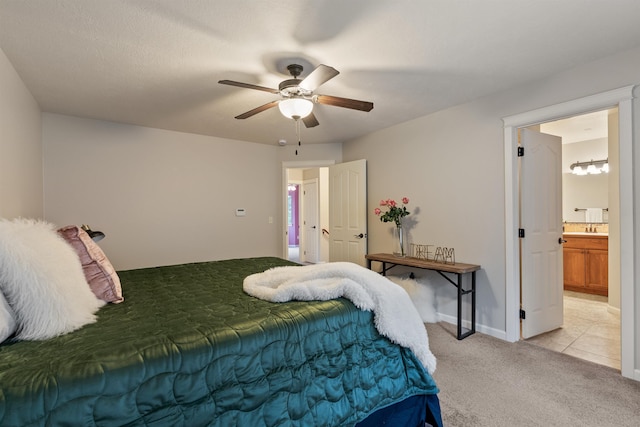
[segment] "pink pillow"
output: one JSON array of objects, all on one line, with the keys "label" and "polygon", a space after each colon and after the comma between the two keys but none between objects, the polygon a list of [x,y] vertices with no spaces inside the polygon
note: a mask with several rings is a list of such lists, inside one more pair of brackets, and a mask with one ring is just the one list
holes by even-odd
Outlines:
[{"label": "pink pillow", "polygon": [[83,229],[74,225],[59,228],[58,232],[76,251],[80,259],[85,277],[96,297],[106,302],[117,303],[124,301],[120,280],[116,273],[114,268],[101,249],[89,236]]}]

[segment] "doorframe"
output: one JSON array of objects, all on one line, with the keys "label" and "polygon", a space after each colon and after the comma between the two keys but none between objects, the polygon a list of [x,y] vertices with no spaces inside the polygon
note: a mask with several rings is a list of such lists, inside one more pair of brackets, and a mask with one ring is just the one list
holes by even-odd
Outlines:
[{"label": "doorframe", "polygon": [[505,230],[506,340],[512,342],[520,341],[520,259],[518,229],[519,208],[518,203],[519,189],[518,185],[517,136],[517,129],[550,121],[614,107],[618,107],[619,115],[620,229],[626,231],[620,235],[620,249],[621,347],[621,372],[623,376],[640,381],[640,370],[635,369],[635,350],[636,346],[635,323],[635,295],[634,288],[635,268],[634,263],[635,257],[634,244],[636,229],[633,213],[634,202],[633,181],[633,91],[636,85],[631,85],[609,91],[503,118],[504,128],[505,194]]},{"label": "doorframe", "polygon": [[313,160],[309,161],[282,161],[281,204],[281,234],[282,238],[281,243],[281,258],[288,259],[288,241],[287,230],[288,226],[287,219],[287,206],[288,190],[287,186],[289,176],[288,169],[313,168],[327,167],[336,164],[336,160]]}]

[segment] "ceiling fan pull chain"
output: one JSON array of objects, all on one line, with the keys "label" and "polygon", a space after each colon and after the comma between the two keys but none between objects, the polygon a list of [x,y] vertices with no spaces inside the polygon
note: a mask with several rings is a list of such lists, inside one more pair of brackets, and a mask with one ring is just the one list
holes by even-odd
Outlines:
[{"label": "ceiling fan pull chain", "polygon": [[[300,121],[299,119],[295,119],[296,133],[296,134],[298,138],[298,144],[299,148],[301,146],[300,129]],[[295,154],[298,155],[298,149],[296,149]]]}]

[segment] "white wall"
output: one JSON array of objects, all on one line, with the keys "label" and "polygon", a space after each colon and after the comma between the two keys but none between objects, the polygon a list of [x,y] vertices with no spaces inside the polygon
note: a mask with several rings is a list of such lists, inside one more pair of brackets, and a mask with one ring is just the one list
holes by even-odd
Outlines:
[{"label": "white wall", "polygon": [[35,100],[20,78],[2,50],[0,50],[0,217],[9,218],[21,217],[42,218],[43,214],[42,153],[41,136],[42,130],[40,110]]},{"label": "white wall", "polygon": [[[45,218],[58,225],[85,223],[106,233],[107,237],[99,243],[116,268],[123,269],[220,259],[261,256],[282,256],[282,162],[292,156],[283,147],[266,145],[52,114],[43,114],[44,179],[45,183]],[[304,147],[299,156],[304,161],[304,152],[323,157],[340,153],[342,147],[333,145]],[[245,208],[246,217],[235,217],[235,208]]]},{"label": "white wall", "polygon": [[[505,331],[504,172],[501,116],[475,104],[467,104],[411,121],[344,144],[344,161],[366,158],[368,171],[369,239],[368,253],[389,252],[393,249],[392,226],[381,222],[373,213],[380,200],[391,198],[397,200],[406,196],[411,200],[407,208],[413,213],[404,219],[404,227],[408,234],[409,243],[429,244],[454,248],[456,261],[482,265],[482,270],[477,273],[478,289],[477,322],[499,331]],[[421,273],[444,285],[437,288],[439,312],[456,316],[456,289],[435,274]]]},{"label": "white wall", "polygon": [[[415,225],[410,231],[410,241],[455,248],[456,261],[481,264],[477,286],[477,319],[480,329],[496,336],[505,335],[506,287],[518,284],[506,283],[504,138],[502,118],[640,82],[640,48],[569,70],[551,77],[401,124],[344,144],[343,161],[366,158],[368,163],[368,196],[369,212],[373,211],[380,199],[406,196],[411,199],[410,207]],[[389,227],[370,214],[369,231],[369,252],[388,252],[392,245]],[[455,288],[437,278],[442,285],[438,289],[438,310],[446,315],[455,316]],[[640,112],[636,98],[634,114],[635,126],[634,147],[640,142]],[[635,307],[640,306],[640,293],[636,293]],[[636,367],[640,365],[636,348]],[[636,193],[640,187],[635,183]]]}]

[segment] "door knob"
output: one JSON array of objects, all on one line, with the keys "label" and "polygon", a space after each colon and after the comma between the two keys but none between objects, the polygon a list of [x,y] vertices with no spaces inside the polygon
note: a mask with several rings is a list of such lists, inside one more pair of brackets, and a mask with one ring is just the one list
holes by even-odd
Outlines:
[{"label": "door knob", "polygon": [[558,243],[561,244],[568,242],[566,241],[568,240],[562,239],[562,238],[561,236],[558,240]]},{"label": "door knob", "polygon": [[362,233],[358,234],[353,236],[359,238],[364,238],[364,234]]}]

